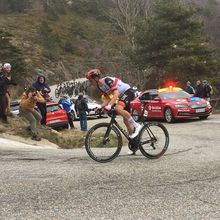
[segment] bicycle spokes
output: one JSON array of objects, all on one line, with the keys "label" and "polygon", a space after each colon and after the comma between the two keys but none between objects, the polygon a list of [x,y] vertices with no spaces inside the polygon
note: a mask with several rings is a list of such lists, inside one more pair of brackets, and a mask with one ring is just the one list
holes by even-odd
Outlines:
[{"label": "bicycle spokes", "polygon": [[143,155],[147,157],[152,159],[157,158],[163,155],[165,152],[168,146],[169,142],[169,136],[167,131],[165,127],[160,123],[154,122],[156,123],[149,123],[144,126],[140,132],[139,139],[140,137],[140,145],[139,147]]},{"label": "bicycle spokes", "polygon": [[122,142],[120,138],[121,137],[119,132],[116,128],[108,126],[110,125],[106,123],[102,123],[97,125],[92,129],[88,132],[86,139],[86,149],[91,158],[99,162],[108,162],[115,158],[120,152]]}]

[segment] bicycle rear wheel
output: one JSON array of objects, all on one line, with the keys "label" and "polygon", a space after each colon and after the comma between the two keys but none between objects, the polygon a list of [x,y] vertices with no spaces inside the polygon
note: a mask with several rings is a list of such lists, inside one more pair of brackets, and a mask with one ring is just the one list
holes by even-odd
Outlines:
[{"label": "bicycle rear wheel", "polygon": [[88,132],[85,139],[85,147],[88,154],[92,159],[98,162],[104,163],[105,162],[109,162],[114,159],[118,156],[121,150],[122,144],[122,138],[120,133],[117,128],[113,126],[109,129],[109,123],[99,123],[91,128]]},{"label": "bicycle rear wheel", "polygon": [[166,151],[168,147],[169,143],[169,135],[167,130],[164,125],[158,122],[149,122],[144,125],[139,134],[139,148],[142,154],[148,158],[151,159],[156,159],[162,156]]}]

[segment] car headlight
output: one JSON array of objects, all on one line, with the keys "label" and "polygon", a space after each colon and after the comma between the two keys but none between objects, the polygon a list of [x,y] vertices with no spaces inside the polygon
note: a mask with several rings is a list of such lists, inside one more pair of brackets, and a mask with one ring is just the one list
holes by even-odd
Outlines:
[{"label": "car headlight", "polygon": [[207,106],[207,107],[211,107],[211,105],[209,101],[206,102]]},{"label": "car headlight", "polygon": [[175,108],[179,109],[180,108],[188,108],[188,105],[184,104],[177,104],[176,103]]}]

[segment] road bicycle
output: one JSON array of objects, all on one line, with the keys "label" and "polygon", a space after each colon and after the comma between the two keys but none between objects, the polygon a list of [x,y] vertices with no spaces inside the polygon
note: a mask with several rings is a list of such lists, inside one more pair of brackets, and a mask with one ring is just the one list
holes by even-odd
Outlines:
[{"label": "road bicycle", "polygon": [[168,147],[169,143],[169,134],[166,128],[162,123],[158,122],[146,122],[144,114],[147,102],[142,100],[142,112],[140,117],[139,115],[139,121],[142,122],[143,126],[138,135],[138,136],[132,139],[129,136],[128,132],[122,128],[116,120],[117,113],[114,108],[107,113],[111,119],[109,123],[101,123],[97,124],[90,129],[87,133],[85,140],[85,148],[89,156],[94,160],[101,163],[109,162],[116,158],[119,154],[123,146],[122,133],[128,141],[128,147],[135,153],[139,149],[144,156],[150,159],[156,159],[162,156],[166,151]]}]

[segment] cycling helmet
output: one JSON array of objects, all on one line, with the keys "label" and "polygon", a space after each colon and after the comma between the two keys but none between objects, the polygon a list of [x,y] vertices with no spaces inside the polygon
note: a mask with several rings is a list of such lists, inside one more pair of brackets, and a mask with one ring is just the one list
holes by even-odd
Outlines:
[{"label": "cycling helmet", "polygon": [[94,69],[90,70],[88,73],[87,71],[86,78],[89,79],[94,79],[95,77],[99,77],[100,79],[101,71],[98,69]]}]

